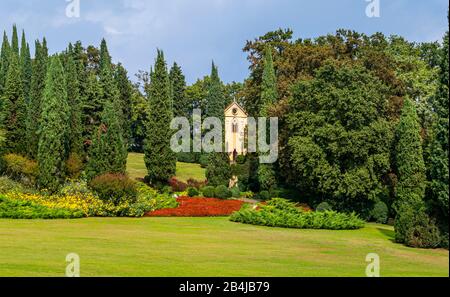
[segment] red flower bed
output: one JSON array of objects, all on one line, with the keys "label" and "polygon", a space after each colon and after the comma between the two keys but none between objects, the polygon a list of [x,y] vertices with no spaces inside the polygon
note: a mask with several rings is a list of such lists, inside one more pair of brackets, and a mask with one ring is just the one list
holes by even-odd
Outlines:
[{"label": "red flower bed", "polygon": [[184,197],[180,197],[176,199],[179,202],[179,206],[176,208],[172,208],[162,209],[147,213],[146,216],[153,217],[191,217],[214,216],[227,216],[231,214],[231,213],[240,209],[244,202],[237,200],[224,200],[213,198],[198,198]]}]

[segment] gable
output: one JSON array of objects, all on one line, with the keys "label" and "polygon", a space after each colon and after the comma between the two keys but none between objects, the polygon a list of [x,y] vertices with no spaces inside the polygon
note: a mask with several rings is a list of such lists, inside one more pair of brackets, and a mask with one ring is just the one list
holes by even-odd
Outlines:
[{"label": "gable", "polygon": [[248,116],[244,109],[237,103],[235,102],[232,103],[226,107],[225,112],[225,117],[246,117]]}]

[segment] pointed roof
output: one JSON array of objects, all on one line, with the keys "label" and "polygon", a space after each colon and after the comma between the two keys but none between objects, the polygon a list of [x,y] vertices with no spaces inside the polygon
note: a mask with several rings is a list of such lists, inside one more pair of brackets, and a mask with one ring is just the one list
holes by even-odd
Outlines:
[{"label": "pointed roof", "polygon": [[243,107],[238,104],[234,99],[232,103],[231,103],[225,108],[224,113],[225,113],[231,108],[234,106],[238,108],[247,116],[248,116],[248,114]]}]

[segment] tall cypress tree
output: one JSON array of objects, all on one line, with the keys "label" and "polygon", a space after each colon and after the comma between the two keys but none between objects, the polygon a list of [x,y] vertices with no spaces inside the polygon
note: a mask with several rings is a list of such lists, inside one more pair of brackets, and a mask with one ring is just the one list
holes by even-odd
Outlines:
[{"label": "tall cypress tree", "polygon": [[123,137],[127,147],[130,141],[131,135],[131,128],[132,106],[132,91],[133,93],[131,82],[129,81],[127,72],[125,68],[119,63],[116,68],[115,75],[115,79],[119,92],[119,102],[121,107],[122,113],[122,117],[121,121],[123,130]]},{"label": "tall cypress tree", "polygon": [[26,103],[28,104],[29,102],[30,90],[31,86],[32,68],[32,64],[29,45],[26,41],[25,33],[26,32],[22,31],[21,43],[20,54],[20,63],[22,75],[22,79],[23,91]]},{"label": "tall cypress tree", "polygon": [[7,75],[4,90],[2,97],[2,113],[1,117],[2,121],[2,127],[5,132],[5,144],[4,144],[6,151],[22,154],[25,153],[26,145],[25,132],[26,108],[24,99],[20,68],[18,55],[11,53]]},{"label": "tall cypress tree", "polygon": [[439,232],[434,224],[427,215],[424,199],[426,184],[426,171],[423,156],[419,120],[414,105],[409,99],[405,99],[399,123],[396,130],[396,137],[395,158],[398,177],[398,182],[396,190],[396,199],[394,206],[397,214],[395,221],[395,238],[397,242],[401,242],[411,246],[426,247],[434,247],[438,245],[440,241]]},{"label": "tall cypress tree", "polygon": [[170,146],[171,132],[170,125],[173,115],[173,106],[170,94],[170,83],[166,63],[164,59],[164,55],[162,51],[158,49],[155,65],[151,77],[151,82],[148,89],[149,110],[147,128],[147,137],[145,141],[144,151],[145,155],[145,163],[147,168],[148,174],[146,178],[150,183],[155,184],[166,181],[170,178],[175,175],[176,165],[176,157]]},{"label": "tall cypress tree", "polygon": [[5,31],[4,30],[0,59],[0,97],[3,93],[3,90],[5,85],[7,73],[8,72],[9,64],[10,50],[11,50],[8,38]]},{"label": "tall cypress tree", "polygon": [[[277,85],[275,72],[273,64],[272,51],[270,47],[266,46],[264,58],[264,67],[262,79],[261,90],[261,101],[260,112],[259,116],[268,118],[269,114],[269,107],[277,101]],[[276,182],[276,178],[274,169],[272,164],[260,164],[258,168],[258,180],[261,190],[268,190],[275,186]],[[267,132],[266,134],[267,138],[269,135]]]},{"label": "tall cypress tree", "polygon": [[16,25],[13,25],[13,31],[12,35],[11,48],[12,52],[18,56],[19,56],[20,52],[19,47],[19,42],[18,33]]},{"label": "tall cypress tree", "polygon": [[117,114],[116,106],[111,102],[106,102],[102,112],[101,123],[93,136],[93,142],[89,154],[90,156],[86,172],[89,180],[97,176],[106,173],[124,173],[126,169],[126,149],[121,130],[120,120]]},{"label": "tall cypress tree", "polygon": [[101,113],[103,108],[102,95],[102,89],[96,75],[92,70],[88,72],[83,96],[82,115],[82,120],[84,128],[83,131],[83,139],[92,141],[92,138],[101,120]]},{"label": "tall cypress tree", "polygon": [[41,188],[47,189],[53,192],[56,191],[63,181],[66,175],[65,168],[65,162],[68,156],[68,133],[70,128],[69,119],[69,106],[67,100],[66,84],[64,72],[59,56],[52,56],[50,59],[42,101],[42,112],[40,124],[41,132],[39,136],[39,143],[37,159],[39,168],[39,176],[38,181]]},{"label": "tall cypress tree", "polygon": [[75,153],[80,157],[83,153],[83,138],[82,134],[83,130],[82,123],[82,109],[80,97],[79,85],[76,66],[71,52],[69,52],[67,59],[65,72],[66,76],[67,90],[68,101],[70,112],[70,128],[69,145],[71,153]]},{"label": "tall cypress tree", "polygon": [[170,76],[172,99],[174,107],[174,117],[189,117],[190,109],[189,103],[186,98],[185,93],[186,85],[185,76],[183,75],[181,67],[175,62],[171,68],[169,78]]},{"label": "tall cypress tree", "polygon": [[43,94],[45,86],[47,71],[48,52],[45,37],[42,44],[37,40],[35,43],[35,58],[32,65],[32,72],[31,87],[29,101],[27,105],[27,131],[28,153],[29,157],[34,159],[37,157],[39,138],[39,126],[42,108],[41,106]]},{"label": "tall cypress tree", "polygon": [[[206,177],[208,181],[208,184],[213,186],[224,185],[228,186],[231,175],[231,169],[228,155],[225,151],[224,145],[222,145],[222,152],[213,152],[208,154],[208,164],[206,170]],[[223,96],[222,84],[219,77],[217,68],[212,62],[212,67],[206,102],[207,106],[206,111],[206,117],[215,117],[221,120],[222,128],[224,124],[225,97]]]}]

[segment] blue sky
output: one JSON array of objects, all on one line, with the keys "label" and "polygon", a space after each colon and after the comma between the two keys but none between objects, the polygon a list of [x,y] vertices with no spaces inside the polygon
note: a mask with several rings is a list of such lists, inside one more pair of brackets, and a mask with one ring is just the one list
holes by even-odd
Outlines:
[{"label": "blue sky", "polygon": [[367,18],[365,11],[369,0],[316,0],[312,1],[294,0],[86,0],[80,0],[80,18],[70,18],[66,17],[66,8],[70,0],[0,0],[0,29],[10,33],[12,23],[16,23],[19,29],[25,29],[30,46],[36,38],[47,37],[50,52],[62,51],[70,41],[82,40],[83,44],[98,45],[102,37],[106,38],[114,61],[121,61],[129,71],[131,78],[139,69],[148,70],[153,62],[157,48],[163,49],[169,64],[176,60],[182,67],[189,83],[209,73],[212,58],[219,67],[220,74],[223,81],[242,81],[248,76],[248,63],[242,49],[246,41],[278,28],[290,28],[294,30],[294,36],[306,38],[335,32],[339,28],[353,29],[368,34],[380,31],[388,35],[393,34],[401,35],[412,41],[431,41],[440,40],[447,29],[447,0],[380,0],[380,18]]}]

